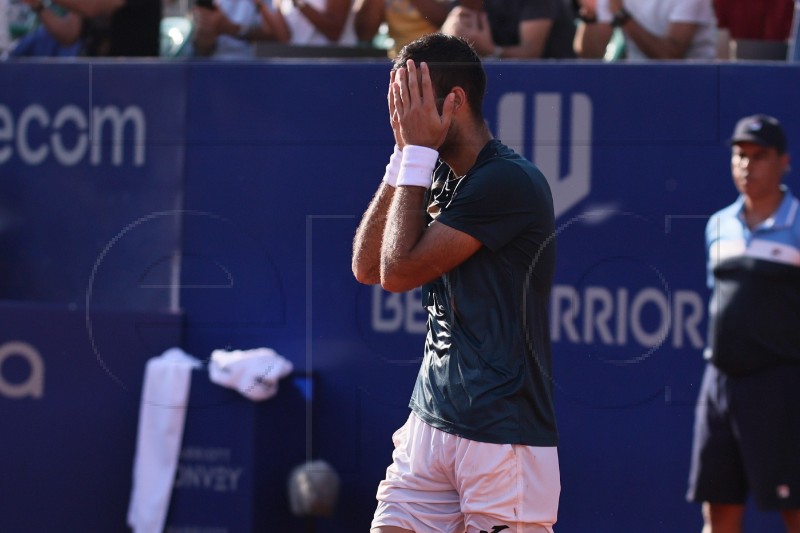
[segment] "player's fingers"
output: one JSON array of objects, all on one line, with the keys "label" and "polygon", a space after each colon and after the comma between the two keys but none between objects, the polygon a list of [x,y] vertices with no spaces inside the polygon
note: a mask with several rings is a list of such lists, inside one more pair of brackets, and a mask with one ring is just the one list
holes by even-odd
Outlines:
[{"label": "player's fingers", "polygon": [[393,108],[394,106],[393,116],[397,116],[399,120],[399,116],[403,111],[403,105],[401,85],[399,80],[391,85],[392,92]]},{"label": "player's fingers", "polygon": [[395,85],[399,88],[399,100],[394,101],[396,105],[410,105],[410,99],[408,86],[408,82],[409,72],[405,69],[399,69],[397,75],[397,77]]},{"label": "player's fingers", "polygon": [[394,96],[393,91],[393,87],[395,83],[395,72],[393,69],[390,73],[390,82],[387,93],[387,98],[390,117],[394,115],[395,109]]},{"label": "player's fingers", "polygon": [[408,60],[406,64],[407,68],[407,80],[409,96],[409,103],[418,103],[420,100],[420,92],[418,76],[419,76],[417,66],[413,60]]},{"label": "player's fingers", "polygon": [[424,105],[435,107],[435,97],[430,76],[428,65],[426,62],[422,62],[420,66],[421,72],[421,85],[422,101]]}]

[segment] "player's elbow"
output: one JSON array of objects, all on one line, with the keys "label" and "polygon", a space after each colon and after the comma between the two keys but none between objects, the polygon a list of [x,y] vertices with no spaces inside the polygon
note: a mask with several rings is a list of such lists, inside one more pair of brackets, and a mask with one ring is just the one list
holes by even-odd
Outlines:
[{"label": "player's elbow", "polygon": [[367,285],[374,285],[380,283],[380,277],[371,273],[361,271],[353,270],[354,276],[357,282]]},{"label": "player's elbow", "polygon": [[395,293],[405,292],[421,285],[421,283],[415,278],[406,274],[402,268],[398,265],[389,265],[385,263],[381,265],[380,278],[380,284],[384,290]]},{"label": "player's elbow", "polygon": [[407,282],[398,274],[398,269],[384,262],[381,266],[380,273],[380,284],[384,290],[395,293],[404,292],[413,287],[407,287]]},{"label": "player's elbow", "polygon": [[385,290],[389,292],[396,293],[400,293],[405,292],[412,289],[416,287],[415,285],[405,282],[397,278],[384,278],[382,277],[380,281],[381,287]]},{"label": "player's elbow", "polygon": [[380,273],[374,268],[369,268],[354,259],[351,266],[352,273],[357,281],[362,284],[373,285],[381,282]]}]

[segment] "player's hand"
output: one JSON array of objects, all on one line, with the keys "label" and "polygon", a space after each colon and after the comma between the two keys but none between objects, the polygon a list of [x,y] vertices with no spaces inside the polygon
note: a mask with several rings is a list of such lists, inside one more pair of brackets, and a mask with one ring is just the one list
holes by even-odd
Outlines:
[{"label": "player's hand", "polygon": [[396,74],[397,70],[392,70],[390,74],[390,82],[387,96],[389,112],[390,122],[393,132],[395,142],[398,147],[402,150],[404,146],[400,129],[400,124],[399,117],[396,110],[393,93],[393,86],[395,82]]},{"label": "player's hand", "polygon": [[398,69],[392,86],[393,100],[400,127],[400,132],[404,145],[417,145],[437,149],[443,143],[451,123],[454,107],[455,98],[452,92],[445,97],[442,107],[442,115],[439,114],[427,64],[423,62],[418,70],[412,59],[408,60],[405,68]]}]

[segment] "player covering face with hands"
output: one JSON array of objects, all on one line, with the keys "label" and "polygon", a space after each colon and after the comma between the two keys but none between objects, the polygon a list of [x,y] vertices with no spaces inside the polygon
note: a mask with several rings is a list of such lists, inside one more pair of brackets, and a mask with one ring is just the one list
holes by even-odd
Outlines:
[{"label": "player covering face with hands", "polygon": [[382,182],[361,221],[354,240],[352,268],[357,280],[396,292],[422,287],[422,303],[429,315],[423,359],[409,405],[411,414],[394,436],[393,461],[379,487],[372,533],[492,531],[549,532],[556,520],[560,487],[555,419],[552,406],[551,360],[547,308],[555,261],[554,222],[551,192],[539,169],[492,137],[481,111],[487,81],[479,57],[465,40],[435,33],[408,44],[395,59],[388,92],[390,122],[396,144]]},{"label": "player covering face with hands", "polygon": [[438,107],[430,77],[430,71],[427,63],[422,62],[418,69],[413,60],[409,59],[405,67],[391,72],[390,92],[388,97],[392,124],[396,142],[401,149],[407,144],[438,149],[443,143],[448,133],[452,120],[452,114],[456,99],[455,93],[451,91],[444,99],[444,105]]}]

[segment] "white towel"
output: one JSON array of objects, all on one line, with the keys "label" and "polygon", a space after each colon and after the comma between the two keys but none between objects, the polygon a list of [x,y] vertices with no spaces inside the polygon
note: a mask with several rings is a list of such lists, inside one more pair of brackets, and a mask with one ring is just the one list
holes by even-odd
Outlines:
[{"label": "white towel", "polygon": [[232,351],[214,350],[211,355],[211,361],[209,365],[209,373],[211,381],[220,385],[235,389],[251,400],[260,401],[268,399],[277,393],[279,380],[289,374],[293,368],[292,363],[270,348],[256,348],[258,349]]},{"label": "white towel", "polygon": [[148,360],[146,367],[141,399],[136,452],[134,463],[132,490],[128,514],[128,524],[135,533],[159,533],[163,531],[173,486],[182,439],[191,379],[191,370],[201,366],[201,362],[176,347]]}]

